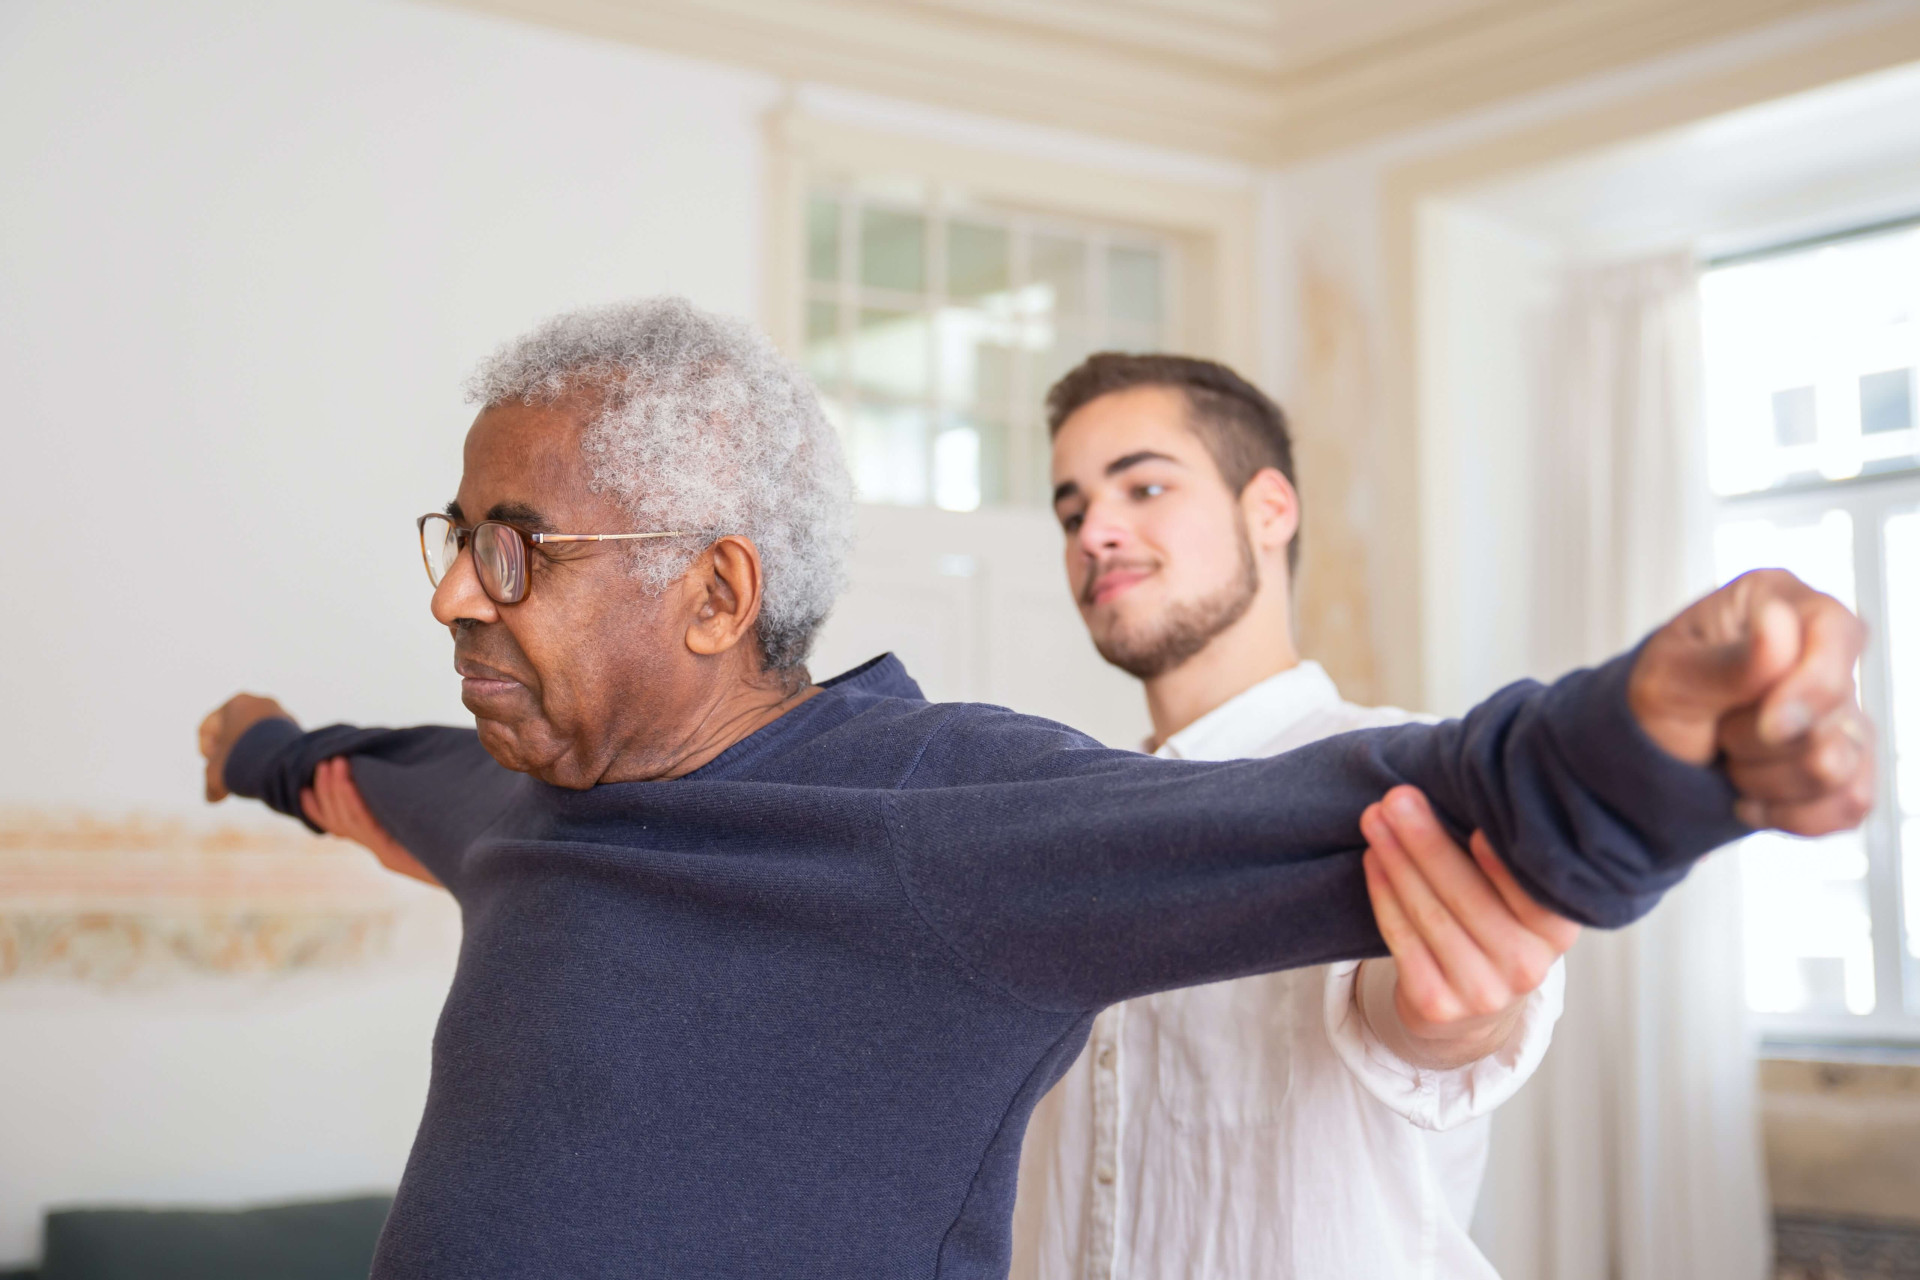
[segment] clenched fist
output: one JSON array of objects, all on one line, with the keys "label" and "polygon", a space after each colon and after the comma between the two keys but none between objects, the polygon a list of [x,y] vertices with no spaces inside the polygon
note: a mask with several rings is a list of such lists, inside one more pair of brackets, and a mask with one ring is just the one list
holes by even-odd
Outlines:
[{"label": "clenched fist", "polygon": [[267,697],[242,693],[236,695],[202,720],[198,732],[200,752],[206,760],[205,795],[209,803],[219,802],[229,794],[224,782],[224,769],[233,746],[246,731],[262,720],[276,718],[293,719],[277,701]]},{"label": "clenched fist", "polygon": [[1686,609],[1647,641],[1630,676],[1627,701],[1640,725],[1658,745],[1679,759],[1703,765],[1719,760],[1741,796],[1737,812],[1745,823],[1812,837],[1858,826],[1872,805],[1875,773],[1871,726],[1859,707],[1853,673],[1866,639],[1865,628],[1851,611],[1782,570],[1759,570],[1743,576]]}]

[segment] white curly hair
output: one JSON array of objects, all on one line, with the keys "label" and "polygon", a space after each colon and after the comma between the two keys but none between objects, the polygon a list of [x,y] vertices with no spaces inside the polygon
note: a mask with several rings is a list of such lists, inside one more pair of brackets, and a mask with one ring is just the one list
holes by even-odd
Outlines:
[{"label": "white curly hair", "polygon": [[613,492],[634,518],[636,530],[687,530],[704,538],[636,543],[635,571],[657,589],[679,577],[710,541],[732,533],[752,540],[762,560],[765,588],[756,632],[768,669],[799,669],[843,584],[852,518],[851,482],[841,449],[809,380],[749,323],[700,310],[683,298],[666,296],[562,314],[508,343],[478,367],[468,383],[468,398],[487,407],[509,403],[548,404],[584,396],[593,407],[583,440],[597,492]]}]

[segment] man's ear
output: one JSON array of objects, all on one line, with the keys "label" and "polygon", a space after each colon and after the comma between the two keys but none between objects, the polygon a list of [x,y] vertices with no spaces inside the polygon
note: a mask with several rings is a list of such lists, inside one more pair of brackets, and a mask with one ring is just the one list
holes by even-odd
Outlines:
[{"label": "man's ear", "polygon": [[1263,552],[1284,549],[1297,533],[1300,521],[1299,499],[1294,486],[1278,469],[1269,467],[1256,472],[1242,491],[1240,501],[1249,536],[1255,547]]},{"label": "man's ear", "polygon": [[716,656],[729,650],[751,634],[761,608],[763,588],[762,566],[755,545],[747,538],[731,534],[711,544],[689,572],[689,582],[695,592],[695,611],[686,633],[687,647],[700,656]]}]

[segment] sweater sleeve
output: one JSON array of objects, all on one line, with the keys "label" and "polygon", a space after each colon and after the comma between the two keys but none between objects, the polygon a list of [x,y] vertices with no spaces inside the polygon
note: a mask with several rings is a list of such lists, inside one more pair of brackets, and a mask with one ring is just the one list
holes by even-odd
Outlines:
[{"label": "sweater sleeve", "polygon": [[224,769],[227,786],[236,795],[253,798],[318,830],[301,812],[298,798],[320,763],[339,756],[350,756],[354,781],[375,818],[448,889],[458,895],[462,859],[468,846],[500,816],[526,779],[496,763],[484,750],[474,730],[432,726],[396,730],[335,725],[306,733],[290,720],[272,719],[252,726],[235,744]]},{"label": "sweater sleeve", "polygon": [[1631,655],[1545,686],[1525,681],[1502,690],[1459,720],[1357,731],[1267,759],[1213,763],[1169,761],[1101,748],[1067,729],[992,708],[960,708],[929,743],[916,774],[890,801],[890,828],[904,891],[921,915],[974,970],[1036,1008],[1084,1010],[1157,990],[1384,953],[1360,870],[1359,813],[1396,784],[1419,786],[1457,839],[1482,829],[1525,890],[1552,909],[1589,925],[1619,927],[1643,915],[1703,854],[1748,832],[1732,815],[1733,791],[1722,773],[1677,762],[1644,735],[1626,704]]}]

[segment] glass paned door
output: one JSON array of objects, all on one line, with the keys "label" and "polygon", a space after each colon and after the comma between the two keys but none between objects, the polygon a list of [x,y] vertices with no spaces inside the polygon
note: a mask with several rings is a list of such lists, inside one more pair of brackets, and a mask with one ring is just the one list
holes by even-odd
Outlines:
[{"label": "glass paned door", "polygon": [[861,500],[963,511],[998,505],[1046,505],[1048,452],[1042,400],[1054,381],[1095,349],[1160,351],[1176,340],[1177,255],[1173,242],[1144,229],[1097,225],[979,207],[936,197],[909,199],[844,183],[818,185],[807,202],[803,361],[842,434]]}]

